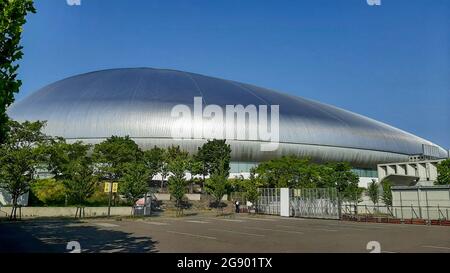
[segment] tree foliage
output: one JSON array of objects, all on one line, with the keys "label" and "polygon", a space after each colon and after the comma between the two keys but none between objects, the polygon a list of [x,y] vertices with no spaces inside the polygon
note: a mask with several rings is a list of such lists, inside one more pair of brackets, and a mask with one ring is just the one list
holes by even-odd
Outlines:
[{"label": "tree foliage", "polygon": [[[87,148],[83,154],[79,154],[78,158],[74,158],[66,163],[62,169],[62,173],[60,177],[62,180],[67,190],[67,192],[70,202],[80,207],[86,205],[87,199],[93,195],[97,182],[97,178],[95,175],[95,168],[93,163],[92,158],[87,155]],[[81,144],[68,144],[78,146]],[[69,148],[68,151],[73,150]]]},{"label": "tree foliage", "polygon": [[124,169],[123,175],[120,179],[120,184],[119,191],[128,201],[134,205],[136,201],[148,192],[148,180],[150,171],[143,162],[132,162],[124,165],[125,171]]},{"label": "tree foliage", "polygon": [[136,143],[131,139],[128,136],[124,137],[113,136],[94,146],[93,158],[95,163],[97,164],[98,172],[100,176],[109,180],[110,181],[118,181],[123,175],[125,169],[124,165],[128,163],[136,162],[142,159],[143,154]]},{"label": "tree foliage", "polygon": [[370,199],[373,203],[374,205],[378,204],[379,196],[379,188],[377,183],[375,182],[377,181],[372,181],[372,182],[368,184],[367,193]]},{"label": "tree foliage", "polygon": [[187,157],[181,155],[174,158],[169,162],[168,168],[171,174],[168,180],[168,185],[171,196],[175,199],[177,210],[177,214],[182,214],[184,205],[183,202],[183,198],[186,191],[187,182],[185,176],[188,170],[189,166],[189,161]]},{"label": "tree foliage", "polygon": [[39,201],[46,205],[57,205],[64,204],[66,195],[66,189],[63,183],[53,178],[48,179],[43,179],[35,181],[31,185],[31,189],[32,193],[36,196]]},{"label": "tree foliage", "polygon": [[385,179],[382,183],[382,187],[383,191],[382,196],[383,203],[387,206],[392,206],[392,195],[391,184],[389,180]]},{"label": "tree foliage", "polygon": [[283,157],[263,162],[256,167],[254,171],[259,183],[266,186],[270,187],[309,188],[320,188],[333,187],[337,189],[343,199],[353,200],[359,199],[362,190],[358,188],[358,176],[352,172],[351,167],[348,163],[343,162],[337,163],[330,163],[323,165],[316,164],[312,162],[307,158],[301,158],[294,156],[283,156]]},{"label": "tree foliage", "polygon": [[441,161],[437,166],[438,175],[437,179],[436,184],[441,185],[449,185],[450,183],[450,159],[448,159]]},{"label": "tree foliage", "polygon": [[219,206],[224,195],[227,193],[229,184],[228,183],[228,176],[226,168],[226,163],[225,161],[221,161],[208,180],[206,180],[206,190],[214,199],[214,203]]},{"label": "tree foliage", "polygon": [[221,172],[225,171],[226,176],[230,175],[229,174],[231,157],[231,149],[230,145],[226,144],[226,140],[219,140],[215,139],[213,140],[209,140],[204,144],[198,148],[197,154],[194,156],[195,160],[201,163],[201,169],[200,171],[204,176],[213,174],[215,172]]},{"label": "tree foliage", "polygon": [[145,151],[143,155],[145,167],[147,168],[150,180],[156,175],[161,172],[164,164],[165,156],[165,150],[161,148],[155,146],[155,147],[149,150]]},{"label": "tree foliage", "polygon": [[46,136],[42,133],[42,129],[45,125],[45,122],[35,121],[37,122],[30,122],[26,121],[22,123],[14,121],[8,121],[8,125],[10,130],[4,143],[0,145],[0,187],[11,195],[13,208],[12,209],[11,218],[16,220],[16,209],[18,205],[18,198],[29,191],[31,183],[34,181],[34,175],[40,163],[40,147],[46,140]]},{"label": "tree foliage", "polygon": [[23,55],[22,48],[20,42],[23,30],[23,26],[26,22],[26,15],[29,13],[35,13],[35,9],[32,0],[0,0],[0,87],[0,144],[6,140],[8,129],[8,117],[6,113],[7,107],[14,102],[14,94],[18,92],[22,83],[17,77],[17,71],[19,67],[17,61],[21,59]]}]

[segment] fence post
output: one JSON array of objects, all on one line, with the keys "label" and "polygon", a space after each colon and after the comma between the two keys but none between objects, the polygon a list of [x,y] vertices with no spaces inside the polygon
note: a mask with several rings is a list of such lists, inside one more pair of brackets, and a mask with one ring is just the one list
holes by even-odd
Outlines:
[{"label": "fence post", "polygon": [[340,194],[341,193],[337,192],[338,210],[338,217],[340,221],[342,218],[342,206],[341,208],[342,204],[341,201]]},{"label": "fence post", "polygon": [[280,216],[289,217],[289,207],[290,201],[289,188],[280,188]]}]

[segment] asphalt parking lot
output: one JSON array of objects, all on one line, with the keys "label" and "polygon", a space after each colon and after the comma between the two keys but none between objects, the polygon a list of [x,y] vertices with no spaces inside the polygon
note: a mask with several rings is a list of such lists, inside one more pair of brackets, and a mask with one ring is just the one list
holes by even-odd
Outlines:
[{"label": "asphalt parking lot", "polygon": [[378,241],[382,252],[425,252],[450,253],[450,227],[346,222],[346,221],[291,218],[243,214],[228,216],[198,215],[175,218],[171,217],[154,217],[136,220],[124,219],[120,221],[111,219],[90,219],[81,221],[71,220],[27,220],[15,223],[7,222],[0,222],[0,252],[67,252],[67,242],[78,241],[82,252],[180,252],[192,253],[239,252],[279,252],[283,253],[314,252],[371,252],[367,248],[367,244],[372,241]]}]

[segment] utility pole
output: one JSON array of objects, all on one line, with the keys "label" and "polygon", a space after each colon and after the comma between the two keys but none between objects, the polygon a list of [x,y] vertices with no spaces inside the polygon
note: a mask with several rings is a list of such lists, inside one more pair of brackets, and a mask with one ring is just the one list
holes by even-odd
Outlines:
[{"label": "utility pole", "polygon": [[110,217],[111,206],[112,194],[112,190],[113,184],[112,180],[110,180],[109,195],[108,211],[108,217]]}]

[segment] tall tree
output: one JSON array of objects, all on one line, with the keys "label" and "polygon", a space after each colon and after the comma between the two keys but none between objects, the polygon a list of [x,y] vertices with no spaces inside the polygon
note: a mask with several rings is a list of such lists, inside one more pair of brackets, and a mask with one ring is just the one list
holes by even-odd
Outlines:
[{"label": "tall tree", "polygon": [[372,182],[368,184],[367,192],[369,197],[373,203],[374,205],[378,204],[379,196],[379,189],[377,184],[376,181],[372,181]]},{"label": "tall tree", "polygon": [[77,160],[87,155],[87,153],[92,149],[92,145],[84,143],[80,141],[75,142],[71,144],[67,143],[64,138],[51,138],[46,144],[41,146],[43,159],[46,164],[48,171],[53,174],[55,179],[60,180],[64,179],[64,176],[68,174],[67,168],[70,162]]},{"label": "tall tree", "polygon": [[449,185],[450,183],[450,159],[448,159],[441,161],[437,166],[438,175],[437,179],[436,184],[441,185]]},{"label": "tall tree", "polygon": [[46,136],[42,133],[42,129],[45,125],[45,122],[25,122],[21,123],[14,121],[8,121],[8,125],[10,130],[4,143],[0,145],[0,187],[11,195],[12,205],[11,219],[16,219],[16,212],[18,205],[18,198],[30,190],[30,186],[33,181],[36,170],[39,165],[41,157],[39,146],[45,142]]},{"label": "tall tree", "polygon": [[199,148],[197,153],[195,157],[198,161],[202,162],[203,174],[206,175],[210,174],[210,175],[216,171],[224,171],[227,176],[229,175],[231,156],[231,149],[230,145],[226,144],[226,140],[222,140],[212,139],[214,140],[209,140]]},{"label": "tall tree", "polygon": [[0,144],[5,141],[8,130],[7,122],[8,118],[6,111],[7,107],[14,102],[14,94],[18,92],[22,83],[17,77],[17,71],[19,67],[17,61],[21,59],[23,55],[22,48],[20,42],[23,30],[23,26],[26,22],[26,15],[29,13],[36,13],[32,0],[0,0],[0,80]]},{"label": "tall tree", "polygon": [[77,217],[77,213],[78,211],[80,219],[84,214],[84,207],[88,198],[94,194],[96,185],[97,179],[94,172],[94,165],[91,158],[86,154],[76,159],[71,160],[64,166],[62,178],[70,201],[77,205],[77,211],[75,216]]},{"label": "tall tree", "polygon": [[356,202],[359,200],[362,193],[362,189],[358,187],[359,178],[354,172],[353,174],[350,164],[343,162],[336,163],[331,163],[321,166],[320,167],[320,179],[317,187],[335,187],[343,199]]},{"label": "tall tree", "polygon": [[170,195],[175,199],[177,210],[177,215],[182,215],[184,206],[183,199],[184,195],[186,191],[187,182],[185,177],[189,167],[189,160],[183,156],[179,156],[172,159],[169,163],[168,168],[170,171],[171,175],[168,180],[168,184]]},{"label": "tall tree", "polygon": [[142,159],[142,152],[134,141],[127,136],[125,137],[113,136],[94,146],[93,158],[98,167],[99,175],[111,181],[117,181],[122,177],[125,170],[125,164],[127,163],[136,162]]},{"label": "tall tree", "polygon": [[207,192],[211,194],[214,199],[213,205],[218,208],[222,208],[222,200],[223,196],[227,193],[228,187],[228,170],[226,170],[226,161],[221,161],[220,163],[211,175],[211,177],[207,180],[205,185]]},{"label": "tall tree", "polygon": [[[165,156],[165,150],[161,148],[159,148],[155,146],[155,147],[149,150],[145,151],[144,152],[144,163],[148,171],[149,179],[150,181],[154,179],[152,178],[159,173],[162,173],[164,164]],[[161,180],[161,189],[163,186],[163,180]]]},{"label": "tall tree", "polygon": [[383,194],[382,192],[382,197],[383,203],[387,206],[392,206],[392,196],[391,183],[389,180],[385,179],[382,184]]},{"label": "tall tree", "polygon": [[132,162],[124,165],[125,168],[123,176],[120,179],[120,184],[119,191],[129,202],[133,204],[133,209],[137,200],[147,193],[148,189],[148,179],[150,171],[143,162]]}]

